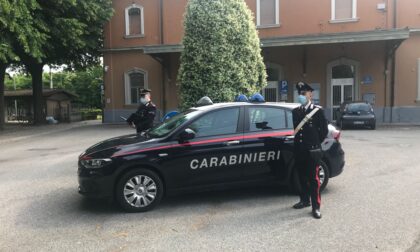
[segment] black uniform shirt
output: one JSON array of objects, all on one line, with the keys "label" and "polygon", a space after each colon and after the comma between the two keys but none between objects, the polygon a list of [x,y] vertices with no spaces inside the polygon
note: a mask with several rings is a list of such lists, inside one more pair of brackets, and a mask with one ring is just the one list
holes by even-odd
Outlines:
[{"label": "black uniform shirt", "polygon": [[307,114],[308,114],[318,106],[319,109],[304,125],[296,134],[294,140],[295,150],[308,150],[320,148],[321,144],[327,135],[328,133],[328,123],[325,117],[323,109],[319,106],[315,105],[311,103],[307,108],[304,106],[300,106],[292,110],[293,116],[293,120],[294,128],[296,128]]},{"label": "black uniform shirt", "polygon": [[140,105],[135,113],[131,114],[127,121],[129,124],[133,123],[136,125],[137,131],[138,132],[144,131],[152,127],[153,127],[153,123],[156,113],[156,108],[155,104],[150,101],[151,102],[149,102],[145,104],[140,104]]}]

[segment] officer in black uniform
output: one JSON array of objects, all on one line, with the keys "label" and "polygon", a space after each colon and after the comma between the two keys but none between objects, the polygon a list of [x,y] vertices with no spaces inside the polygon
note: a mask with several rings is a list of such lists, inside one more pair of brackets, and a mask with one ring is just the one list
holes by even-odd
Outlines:
[{"label": "officer in black uniform", "polygon": [[134,125],[136,128],[137,133],[141,133],[141,132],[149,129],[153,126],[153,122],[156,114],[156,108],[155,104],[151,101],[151,90],[149,89],[142,89],[140,95],[140,104],[136,112],[130,115],[127,119],[127,123],[130,125]]},{"label": "officer in black uniform", "polygon": [[[293,206],[295,209],[299,209],[310,206],[312,202],[312,213],[313,217],[318,219],[321,218],[320,206],[321,204],[320,187],[319,172],[319,162],[322,156],[321,145],[328,133],[328,123],[325,117],[324,112],[321,107],[313,104],[311,100],[313,88],[311,88],[307,83],[299,82],[295,85],[299,94],[298,99],[301,105],[293,110],[293,120],[295,131],[294,145],[295,151],[295,166],[298,172],[301,189],[299,202]],[[297,129],[298,125],[316,108],[318,109],[304,125],[299,129]]]}]

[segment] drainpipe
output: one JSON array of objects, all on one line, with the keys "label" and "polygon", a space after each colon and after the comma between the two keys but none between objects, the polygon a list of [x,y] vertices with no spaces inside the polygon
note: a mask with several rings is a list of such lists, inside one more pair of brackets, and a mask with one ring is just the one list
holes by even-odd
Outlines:
[{"label": "drainpipe", "polygon": [[[399,43],[398,43],[393,47],[392,51],[391,62],[392,60],[391,66],[391,70],[392,74],[391,79],[391,98],[390,111],[390,123],[394,122],[393,121],[393,110],[395,101],[395,67],[396,69],[395,60],[396,62],[395,56],[395,52],[396,50],[399,46],[401,42]],[[393,29],[396,29],[397,27],[397,0],[394,0],[393,3]]]},{"label": "drainpipe", "polygon": [[[167,68],[165,62],[161,61],[162,73],[162,85],[161,90],[162,88],[162,95],[161,97],[162,111],[164,115],[166,112],[166,87],[165,83],[166,83]],[[160,16],[159,20],[160,24],[160,44],[163,45],[164,43],[164,38],[163,19],[163,0],[160,0]]]}]

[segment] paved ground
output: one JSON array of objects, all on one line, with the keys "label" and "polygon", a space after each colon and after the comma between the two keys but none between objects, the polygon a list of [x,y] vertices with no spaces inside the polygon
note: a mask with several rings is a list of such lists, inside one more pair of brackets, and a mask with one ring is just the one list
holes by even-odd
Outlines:
[{"label": "paved ground", "polygon": [[147,213],[127,214],[107,202],[86,200],[77,193],[76,161],[79,154],[88,146],[100,140],[134,131],[124,126],[88,124],[54,126],[18,131],[10,130],[0,135],[0,251],[141,251],[145,250],[160,251],[420,251],[420,165],[418,161],[420,154],[420,127],[383,127],[376,130],[345,130],[342,135],[342,143],[345,150],[347,163],[343,174],[331,180],[323,196],[322,219],[317,221],[311,217],[308,210],[295,210],[290,207],[299,199],[283,189],[250,189],[238,191],[218,192],[179,196],[164,200],[159,208]]}]

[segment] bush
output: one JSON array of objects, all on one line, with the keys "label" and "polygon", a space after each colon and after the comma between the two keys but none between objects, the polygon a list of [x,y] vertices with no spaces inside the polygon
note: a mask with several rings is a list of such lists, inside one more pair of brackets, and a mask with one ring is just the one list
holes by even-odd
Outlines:
[{"label": "bush", "polygon": [[196,0],[190,0],[187,6],[184,23],[185,34],[182,42],[184,47],[181,57],[181,63],[178,76],[180,85],[181,107],[184,109],[195,104],[200,97],[208,96],[215,102],[232,101],[235,96],[241,93],[249,95],[262,89],[266,84],[266,75],[265,66],[261,55],[260,42],[251,12],[243,0],[214,0],[210,1]]},{"label": "bush", "polygon": [[95,120],[100,116],[102,115],[102,110],[100,109],[81,109],[80,111],[82,119],[83,120]]}]

